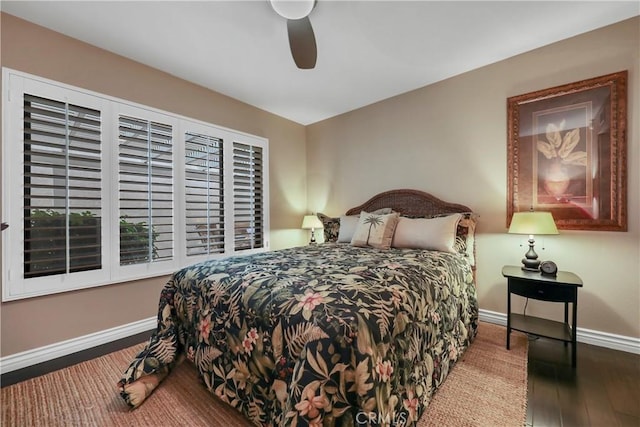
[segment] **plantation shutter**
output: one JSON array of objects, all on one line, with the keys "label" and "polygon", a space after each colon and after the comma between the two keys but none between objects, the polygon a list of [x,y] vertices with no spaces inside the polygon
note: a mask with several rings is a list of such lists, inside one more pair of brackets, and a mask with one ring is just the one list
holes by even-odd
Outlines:
[{"label": "plantation shutter", "polygon": [[3,302],[167,275],[188,264],[231,255],[262,252],[269,249],[269,157],[268,139],[215,125],[3,67],[2,72],[2,165],[3,221],[11,225],[2,232],[1,290]]},{"label": "plantation shutter", "polygon": [[243,143],[233,142],[233,171],[234,217],[234,249],[238,251],[263,247],[264,228],[263,207],[263,151],[261,147]]},{"label": "plantation shutter", "polygon": [[173,255],[173,163],[172,126],[143,119],[125,116],[119,116],[119,204],[120,226],[120,265],[147,263],[172,259]]},{"label": "plantation shutter", "polygon": [[101,118],[100,111],[51,99],[25,94],[23,99],[24,117],[23,123],[24,149],[24,277],[28,278],[97,269],[101,268],[101,132]]},{"label": "plantation shutter", "polygon": [[186,220],[186,243],[188,256],[208,254],[224,253],[225,249],[224,228],[224,215],[223,144],[221,139],[189,132],[185,136],[185,198]]}]

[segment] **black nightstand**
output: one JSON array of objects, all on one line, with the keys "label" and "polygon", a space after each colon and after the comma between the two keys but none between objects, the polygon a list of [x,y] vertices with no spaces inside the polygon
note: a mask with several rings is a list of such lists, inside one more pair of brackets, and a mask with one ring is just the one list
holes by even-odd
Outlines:
[{"label": "black nightstand", "polygon": [[[512,329],[544,337],[561,341],[572,344],[572,367],[576,367],[576,354],[577,304],[577,289],[583,286],[582,280],[574,273],[562,271],[558,271],[556,276],[545,276],[538,272],[527,271],[518,266],[503,266],[502,275],[507,278],[508,284],[507,311],[507,329],[506,348],[510,349],[510,334]],[[511,313],[511,293],[524,297],[539,300],[564,303],[564,323],[532,316]],[[569,324],[568,306],[570,302],[572,306],[572,322]]]}]

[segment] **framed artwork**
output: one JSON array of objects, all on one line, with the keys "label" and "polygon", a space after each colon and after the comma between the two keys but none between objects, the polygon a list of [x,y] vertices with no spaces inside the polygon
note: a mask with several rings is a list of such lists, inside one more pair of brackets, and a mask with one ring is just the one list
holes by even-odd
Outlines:
[{"label": "framed artwork", "polygon": [[508,175],[507,226],[509,226],[513,213],[532,210],[551,212],[559,229],[627,231],[626,133],[627,111],[627,70],[616,73],[507,98],[508,132]]}]

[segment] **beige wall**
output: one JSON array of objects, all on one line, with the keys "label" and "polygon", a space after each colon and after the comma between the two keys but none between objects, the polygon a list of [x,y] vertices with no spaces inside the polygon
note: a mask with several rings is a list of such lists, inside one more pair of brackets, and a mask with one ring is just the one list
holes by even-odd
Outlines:
[{"label": "beige wall", "polygon": [[[268,138],[270,162],[270,206],[271,248],[277,249],[306,243],[307,234],[299,229],[302,216],[306,213],[306,161],[305,130],[303,126],[159,71],[43,28],[3,13],[1,19],[1,65],[7,67],[112,96],[121,98],[237,130]],[[167,278],[159,277],[151,279],[5,303],[0,304],[0,317],[1,355],[4,356],[156,316],[159,292]]]},{"label": "beige wall", "polygon": [[[640,94],[640,18],[630,20],[545,47],[372,105],[307,127],[308,197],[310,210],[336,216],[380,191],[396,188],[414,188],[427,191],[447,200],[468,205],[480,214],[477,245],[477,284],[481,309],[506,313],[506,286],[500,272],[503,264],[518,264],[525,251],[526,236],[506,235],[507,162],[506,99],[512,96],[623,70],[629,70],[628,111],[628,232],[563,231],[560,235],[538,239],[537,249],[541,259],[554,259],[561,269],[575,272],[584,279],[584,287],[579,291],[578,324],[580,328],[640,338],[640,142]],[[561,318],[561,305],[530,301],[527,313]],[[522,310],[520,301],[514,309]]]}]

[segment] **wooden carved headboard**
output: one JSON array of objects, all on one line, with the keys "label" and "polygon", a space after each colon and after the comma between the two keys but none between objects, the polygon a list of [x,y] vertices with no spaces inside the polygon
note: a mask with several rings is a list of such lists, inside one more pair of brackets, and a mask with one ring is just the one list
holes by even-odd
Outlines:
[{"label": "wooden carved headboard", "polygon": [[415,217],[426,217],[450,213],[458,213],[473,212],[470,208],[464,205],[447,202],[440,199],[428,193],[417,190],[407,189],[398,189],[377,194],[361,205],[350,209],[346,213],[346,215],[357,215],[363,210],[369,212],[382,208],[390,208],[404,216]]}]

